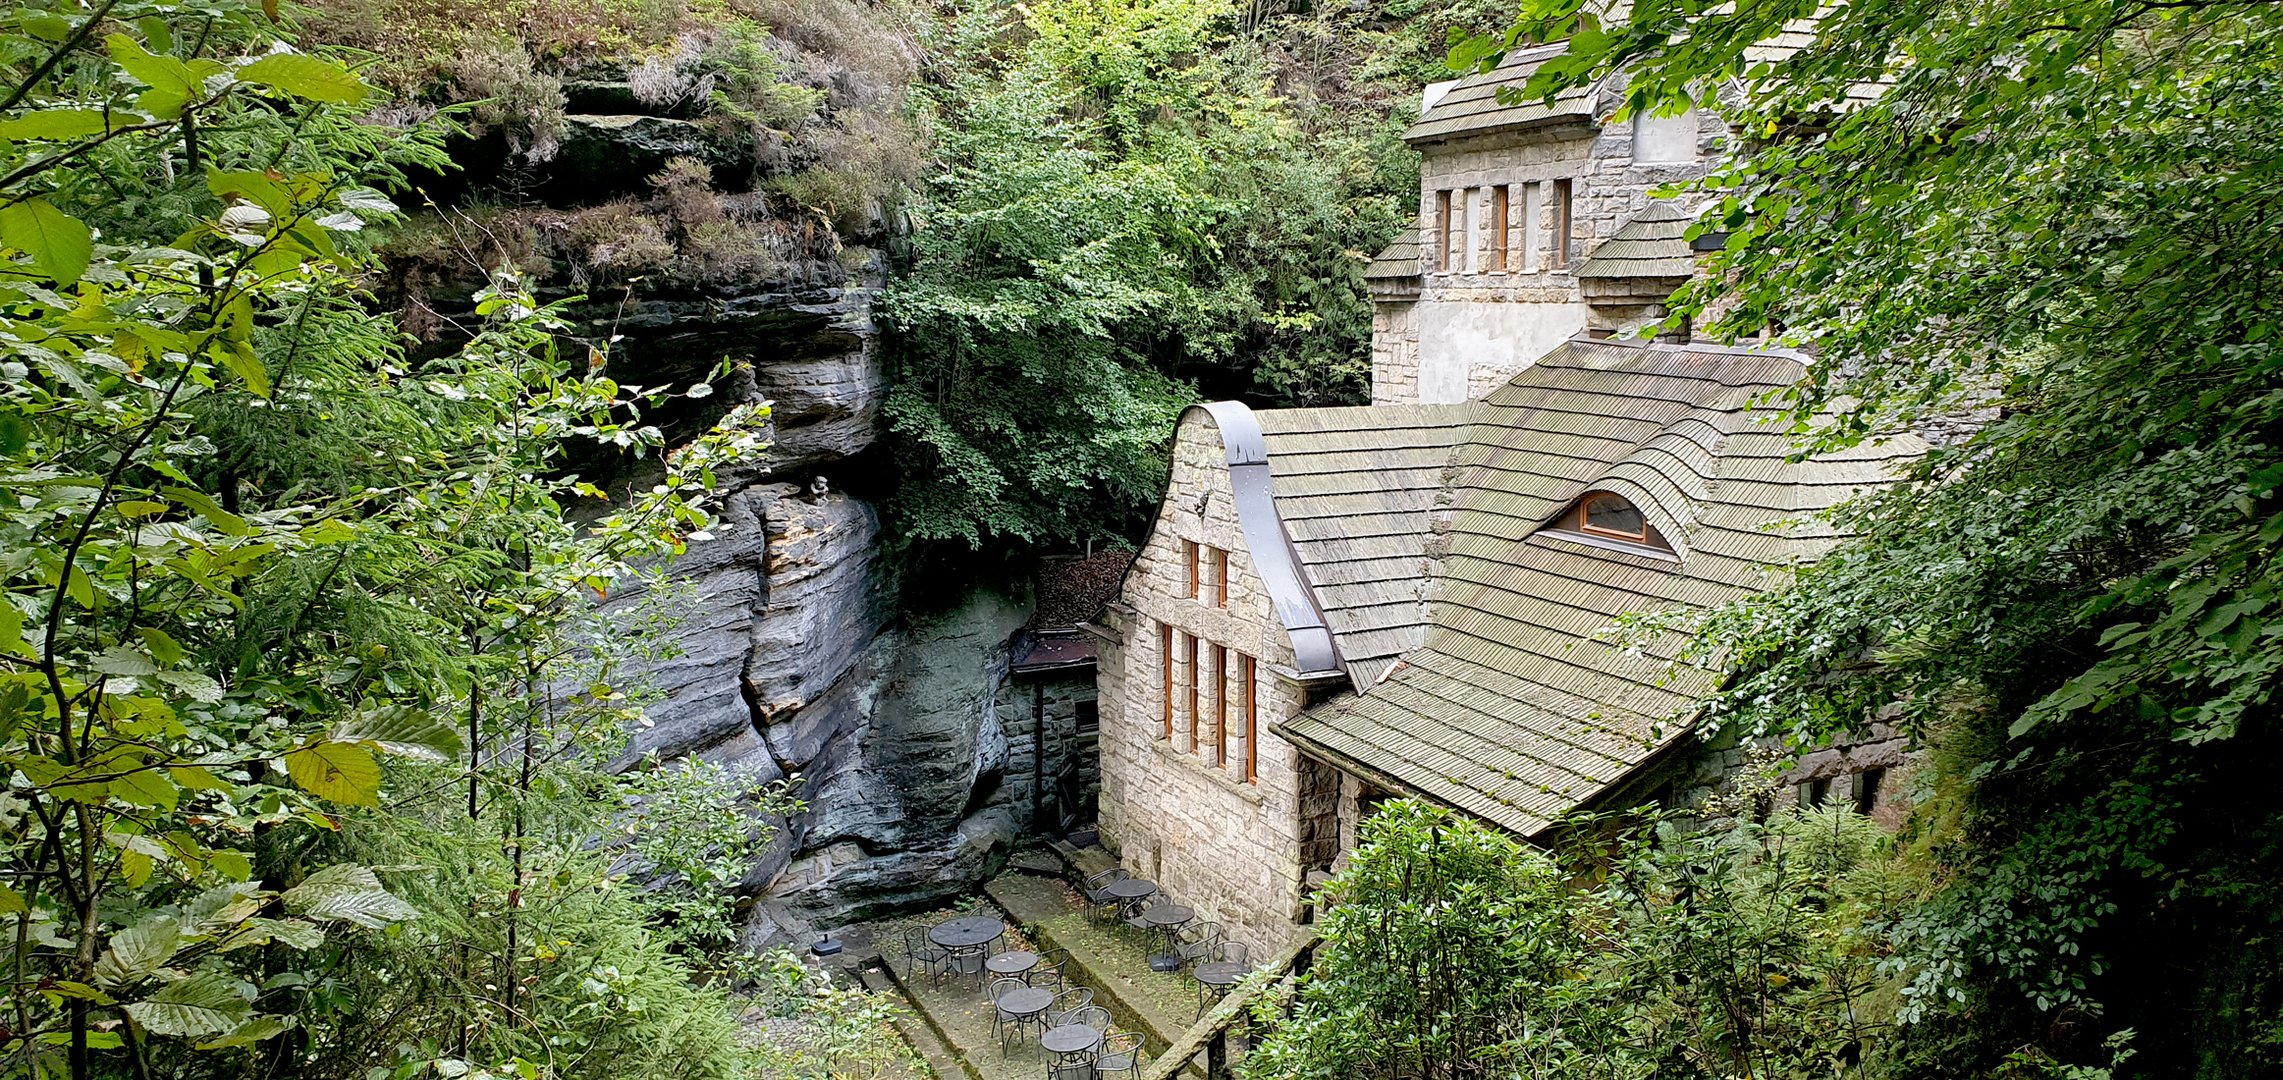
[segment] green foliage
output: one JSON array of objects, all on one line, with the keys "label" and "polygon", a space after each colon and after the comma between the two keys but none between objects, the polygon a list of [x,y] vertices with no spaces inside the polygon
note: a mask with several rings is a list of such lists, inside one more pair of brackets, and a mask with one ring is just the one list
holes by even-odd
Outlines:
[{"label": "green foliage", "polygon": [[643,872],[658,879],[645,890],[644,903],[669,917],[669,941],[698,949],[719,951],[734,945],[735,929],[724,897],[736,890],[775,832],[755,822],[779,820],[804,808],[792,792],[799,778],[789,777],[760,786],[730,767],[693,759],[662,765],[653,758],[624,787],[634,806],[619,826]]},{"label": "green foliage", "polygon": [[[519,949],[533,860],[570,859],[582,840],[528,828],[558,755],[614,753],[629,717],[623,696],[597,678],[560,701],[548,689],[577,666],[565,625],[635,557],[665,555],[709,521],[698,503],[715,467],[758,446],[752,407],[680,453],[660,484],[582,527],[565,519],[564,505],[601,494],[555,467],[569,439],[654,451],[660,438],[633,418],[655,395],[619,387],[556,355],[561,322],[504,272],[479,298],[480,331],[462,351],[414,366],[394,333],[357,306],[363,229],[396,213],[384,194],[412,167],[437,168],[440,132],[374,129],[355,119],[376,93],[336,59],[292,50],[259,6],[108,5],[14,11],[0,47],[19,139],[0,146],[0,563],[0,852],[0,913],[10,928],[4,1054],[13,1075],[205,1075],[345,1060],[351,1073],[394,1059],[393,1048],[346,1045],[386,1026],[338,1009],[334,978],[432,926],[438,914],[355,838],[459,808],[475,853],[456,852],[470,873],[509,869],[459,912],[492,904],[504,933],[487,999],[511,1019],[534,987]],[[627,906],[610,914],[618,963],[645,962],[644,981],[687,976]],[[680,1061],[720,1060],[727,1018],[668,1049]],[[683,1002],[672,1020],[693,1032],[703,1011]],[[467,1026],[427,1034],[465,1044]],[[621,1001],[593,1007],[617,1025]]]},{"label": "green foliage", "polygon": [[[883,295],[877,309],[895,339],[896,372],[887,417],[906,469],[894,509],[905,534],[921,540],[1041,544],[1127,530],[1160,492],[1171,420],[1199,391],[1293,404],[1360,402],[1366,395],[1370,307],[1359,276],[1365,257],[1392,238],[1415,197],[1416,167],[1384,113],[1343,108],[1330,76],[1279,60],[1284,38],[1319,54],[1368,52],[1358,25],[1328,16],[1290,16],[1250,25],[1229,5],[1211,0],[1100,3],[1075,1],[1028,5],[976,4],[954,10],[936,45],[946,83],[922,102],[944,164],[917,207],[912,272]],[[1277,95],[1278,82],[1322,92],[1297,105]]]},{"label": "green foliage", "polygon": [[[2024,1046],[2056,1066],[2106,1067],[2101,1031],[2138,1030],[2131,1075],[2254,1075],[2283,1067],[2272,1013],[2283,985],[2274,867],[2283,827],[2273,802],[2253,793],[2280,757],[2273,696],[2283,664],[2283,624],[2273,621],[2283,520],[2275,272],[2283,253],[2283,13],[2272,5],[2004,0],[1966,5],[1637,4],[1605,22],[1570,0],[1533,0],[1512,32],[1459,49],[1463,61],[1526,38],[1568,37],[1570,50],[1522,91],[1529,96],[1626,68],[1628,108],[1664,108],[1742,83],[1726,108],[1748,134],[1776,135],[1706,182],[1722,196],[1697,231],[1728,234],[1702,280],[1675,300],[1720,335],[1777,327],[1821,354],[1792,400],[1808,447],[1840,447],[1909,429],[1973,427],[1891,490],[1844,509],[1837,522],[1861,537],[1800,577],[1797,587],[1711,615],[1696,660],[1735,674],[1715,709],[1728,722],[1812,743],[1893,704],[1903,727],[1936,745],[1942,765],[1925,843],[1944,868],[1945,888],[1896,927],[1897,957],[1936,1072],[1988,1069]],[[1779,64],[1749,47],[1819,10],[1816,43]],[[1852,92],[1884,82],[1876,101],[1846,105]]]},{"label": "green foliage", "polygon": [[1851,811],[1781,812],[1764,823],[1653,818],[1640,822],[1582,820],[1563,863],[1471,818],[1398,800],[1363,822],[1363,840],[1328,886],[1323,942],[1287,1016],[1272,1008],[1260,1017],[1274,1028],[1241,1063],[1247,1077],[1458,1076],[1607,1078],[1870,1076],[1887,1074],[1896,981],[1880,971],[1877,931],[1918,887],[1910,865],[1890,855],[1879,829]]}]

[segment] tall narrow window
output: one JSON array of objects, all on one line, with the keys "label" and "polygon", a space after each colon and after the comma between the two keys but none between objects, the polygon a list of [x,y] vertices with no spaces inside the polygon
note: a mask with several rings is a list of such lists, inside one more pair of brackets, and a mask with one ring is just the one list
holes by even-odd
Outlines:
[{"label": "tall narrow window", "polygon": [[1854,805],[1859,813],[1869,814],[1878,806],[1880,793],[1886,770],[1879,768],[1873,768],[1857,773],[1853,778],[1853,790]]},{"label": "tall narrow window", "polygon": [[1573,234],[1573,182],[1568,178],[1553,180],[1551,196],[1553,203],[1551,266],[1557,269],[1569,267],[1572,256]]},{"label": "tall narrow window", "polygon": [[1163,736],[1169,743],[1173,735],[1174,689],[1174,631],[1171,625],[1160,623],[1161,663],[1161,678],[1162,728]]},{"label": "tall narrow window", "polygon": [[1225,549],[1213,548],[1212,553],[1212,570],[1214,586],[1213,596],[1215,606],[1223,608],[1228,607],[1229,563],[1229,552]]},{"label": "tall narrow window", "polygon": [[1196,599],[1200,594],[1200,557],[1197,543],[1183,540],[1184,580],[1185,595],[1191,599]]},{"label": "tall narrow window", "polygon": [[1447,272],[1452,269],[1451,247],[1449,240],[1452,205],[1452,191],[1437,191],[1435,207],[1433,241],[1438,245],[1438,269]]},{"label": "tall narrow window", "polygon": [[1185,646],[1184,666],[1186,675],[1184,682],[1187,704],[1188,749],[1194,754],[1199,746],[1198,639],[1193,635],[1184,634]]},{"label": "tall narrow window", "polygon": [[1211,650],[1214,679],[1212,686],[1214,722],[1215,766],[1226,766],[1228,755],[1227,721],[1228,717],[1227,673],[1228,653],[1224,646],[1215,643]]},{"label": "tall narrow window", "polygon": [[1243,778],[1248,783],[1257,782],[1257,711],[1256,662],[1252,656],[1239,654],[1239,687],[1238,695],[1242,724],[1241,758]]},{"label": "tall narrow window", "polygon": [[1508,230],[1510,226],[1509,188],[1503,184],[1492,188],[1489,224],[1490,231],[1487,269],[1494,271],[1504,271],[1508,269]]}]

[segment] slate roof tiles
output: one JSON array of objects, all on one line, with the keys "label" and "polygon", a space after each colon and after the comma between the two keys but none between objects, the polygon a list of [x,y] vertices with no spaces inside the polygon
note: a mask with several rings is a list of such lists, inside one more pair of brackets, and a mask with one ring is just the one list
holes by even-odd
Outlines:
[{"label": "slate roof tiles", "polygon": [[[1283,733],[1313,752],[1530,836],[1632,773],[1685,730],[1677,718],[1711,688],[1706,673],[1668,663],[1680,641],[1658,641],[1637,652],[1603,639],[1621,613],[1718,604],[1779,583],[1786,568],[1816,557],[1835,539],[1824,525],[1794,520],[1884,479],[1895,465],[1925,449],[1913,439],[1797,462],[1759,397],[1801,377],[1801,360],[1784,353],[1572,339],[1480,401],[1459,405],[1262,412],[1278,505],[1357,688],[1283,725]],[[1632,500],[1674,547],[1677,559],[1601,546],[1541,530],[1588,490],[1612,490]],[[1429,561],[1437,503],[1449,505],[1438,554]]]}]

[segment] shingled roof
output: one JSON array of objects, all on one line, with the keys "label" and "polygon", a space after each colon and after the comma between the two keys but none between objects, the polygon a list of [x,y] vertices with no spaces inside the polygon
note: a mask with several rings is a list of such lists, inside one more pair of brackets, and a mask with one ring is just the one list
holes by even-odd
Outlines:
[{"label": "shingled roof", "polygon": [[1366,280],[1417,278],[1422,272],[1419,230],[1416,224],[1408,228],[1373,258],[1364,271],[1363,275]]},{"label": "shingled roof", "polygon": [[1574,275],[1580,279],[1611,278],[1689,278],[1694,272],[1696,256],[1685,234],[1694,217],[1672,200],[1661,200],[1650,205],[1593,250],[1592,255],[1578,266]]},{"label": "shingled roof", "polygon": [[1414,144],[1569,120],[1592,120],[1595,87],[1582,87],[1561,91],[1550,101],[1530,101],[1509,106],[1496,100],[1496,90],[1506,85],[1520,86],[1544,61],[1561,54],[1566,46],[1558,44],[1508,52],[1497,67],[1456,80],[1404,133],[1405,140]]},{"label": "shingled roof", "polygon": [[[1451,458],[1453,504],[1446,550],[1436,561],[1421,641],[1379,680],[1303,714],[1280,729],[1313,754],[1401,785],[1528,836],[1627,777],[1686,729],[1674,720],[1711,688],[1704,672],[1670,667],[1671,640],[1638,655],[1597,638],[1621,613],[1714,605],[1778,583],[1786,567],[1818,555],[1834,539],[1815,523],[1783,525],[1885,479],[1896,462],[1924,451],[1914,439],[1796,463],[1756,397],[1800,378],[1801,360],[1784,353],[1572,339],[1466,410],[1470,421]],[[1541,530],[1589,490],[1611,490],[1637,505],[1674,550],[1667,558]]]},{"label": "shingled roof", "polygon": [[1425,582],[1428,513],[1445,484],[1445,465],[1469,415],[1463,405],[1415,405],[1275,410],[1255,413],[1266,442],[1276,510],[1351,680],[1362,686],[1377,680],[1397,656],[1419,644],[1423,622],[1420,594]]}]

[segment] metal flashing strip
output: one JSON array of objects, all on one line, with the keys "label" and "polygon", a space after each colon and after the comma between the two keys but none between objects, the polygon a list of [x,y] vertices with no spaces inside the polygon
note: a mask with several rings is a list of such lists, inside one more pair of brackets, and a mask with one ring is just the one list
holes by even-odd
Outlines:
[{"label": "metal flashing strip", "polygon": [[1342,668],[1328,623],[1300,569],[1283,521],[1275,505],[1265,436],[1251,409],[1241,402],[1223,400],[1190,407],[1205,412],[1220,432],[1224,445],[1237,517],[1254,567],[1267,589],[1273,607],[1293,646],[1296,667],[1303,672],[1335,671]]}]

